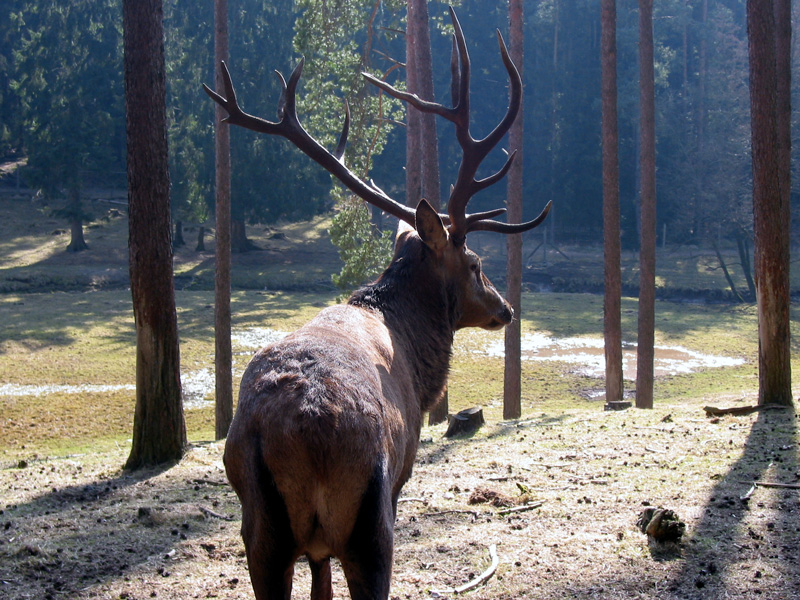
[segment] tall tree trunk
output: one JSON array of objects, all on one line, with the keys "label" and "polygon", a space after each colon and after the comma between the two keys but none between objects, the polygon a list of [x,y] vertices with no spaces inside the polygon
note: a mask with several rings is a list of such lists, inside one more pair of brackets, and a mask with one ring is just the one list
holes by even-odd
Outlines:
[{"label": "tall tree trunk", "polygon": [[638,319],[636,406],[640,408],[653,408],[654,363],[655,280],[656,246],[656,191],[655,168],[655,113],[654,90],[653,22],[652,17],[653,0],[639,0],[639,31],[641,130],[641,200],[640,281]]},{"label": "tall tree trunk", "polygon": [[616,0],[601,0],[601,17],[602,33],[601,37],[602,117],[604,260],[604,312],[605,386],[607,402],[617,402],[623,400],[622,338],[621,327],[621,255],[619,187],[617,95]]},{"label": "tall tree trunk", "polygon": [[136,380],[136,399],[132,449],[125,467],[133,469],[181,459],[186,445],[186,433],[181,394],[179,348],[172,266],[166,109],[164,45],[162,24],[163,12],[161,0],[123,0],[124,56],[128,173],[130,279],[137,341]]},{"label": "tall tree trunk", "polygon": [[[436,121],[436,115],[429,113],[421,113],[419,133],[420,142],[421,176],[422,196],[427,199],[437,211],[441,210],[441,196],[439,164],[438,139]],[[414,58],[416,70],[416,83],[419,96],[424,100],[435,101],[432,60],[427,0],[411,0],[418,5],[412,14],[413,18],[414,38],[416,42]]]},{"label": "tall tree trunk", "polygon": [[[230,244],[232,252],[239,253],[243,253],[258,249],[258,247],[246,236],[246,226],[244,218],[238,218],[230,216]],[[217,235],[220,235],[218,230]]]},{"label": "tall tree trunk", "polygon": [[69,190],[68,203],[68,209],[71,238],[66,250],[71,253],[78,252],[88,249],[88,246],[85,240],[83,226],[83,212],[81,204],[80,190],[77,186]]},{"label": "tall tree trunk", "polygon": [[[513,308],[515,317],[505,330],[505,357],[503,419],[517,419],[521,417],[521,287],[522,265],[522,234],[507,235],[507,283],[506,298]],[[509,151],[517,153],[508,174],[507,197],[508,223],[522,222],[524,112],[523,104],[514,123],[509,131]],[[522,76],[524,55],[523,0],[509,0],[509,55]]]},{"label": "tall tree trunk", "polygon": [[[421,170],[421,163],[419,159],[421,150],[420,143],[421,114],[408,104],[405,109],[407,113],[406,132],[406,204],[411,207],[415,207],[422,197]],[[406,45],[406,88],[409,93],[418,93],[417,73],[415,56],[417,43],[415,29],[412,25],[416,18],[415,12],[417,8],[414,0],[409,0],[407,8]]]},{"label": "tall tree trunk", "polygon": [[[215,215],[216,219],[215,272],[215,439],[226,438],[233,416],[231,317],[231,173],[230,150],[230,127],[221,121],[226,115],[221,106],[216,105],[215,152],[216,199]],[[228,62],[228,0],[215,0],[215,89],[224,89],[224,82],[220,65],[222,61]]]},{"label": "tall tree trunk", "polygon": [[174,223],[174,229],[173,248],[176,249],[185,245],[185,242],[183,234],[183,224],[181,220],[176,220]]},{"label": "tall tree trunk", "polygon": [[779,101],[778,96],[786,91],[782,88],[789,73],[782,73],[786,63],[776,57],[778,40],[785,41],[785,30],[776,36],[775,4],[768,0],[747,0],[750,84],[753,178],[753,201],[755,248],[755,280],[757,295],[759,323],[759,403],[792,404],[791,387],[789,312],[789,220],[786,216],[788,209],[788,176],[783,174],[787,141],[779,127],[788,126],[781,112],[788,100]]}]

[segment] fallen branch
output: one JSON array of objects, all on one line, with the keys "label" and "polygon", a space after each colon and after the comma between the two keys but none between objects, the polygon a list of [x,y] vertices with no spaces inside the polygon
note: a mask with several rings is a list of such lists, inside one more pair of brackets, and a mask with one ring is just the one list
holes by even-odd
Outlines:
[{"label": "fallen branch", "polygon": [[774,409],[785,409],[790,407],[772,403],[773,404],[765,404],[750,406],[723,408],[719,408],[708,406],[704,407],[707,416],[714,416],[731,415],[738,416],[750,414],[763,410]]},{"label": "fallen branch", "polygon": [[800,489],[800,484],[791,484],[775,482],[756,481],[752,483],[755,486],[770,488],[795,489]]},{"label": "fallen branch", "polygon": [[455,588],[448,588],[437,590],[431,590],[431,594],[439,596],[449,594],[459,594],[477,588],[493,576],[496,571],[499,564],[499,559],[496,550],[496,545],[492,544],[489,548],[491,563],[490,567],[474,579],[467,583]]},{"label": "fallen branch", "polygon": [[504,516],[509,514],[531,510],[541,507],[544,503],[544,501],[538,501],[530,503],[524,505],[505,509],[498,511],[498,514]]},{"label": "fallen branch", "polygon": [[233,521],[236,520],[232,517],[226,516],[215,512],[203,506],[197,505],[200,512],[210,517],[221,519],[227,521]]}]

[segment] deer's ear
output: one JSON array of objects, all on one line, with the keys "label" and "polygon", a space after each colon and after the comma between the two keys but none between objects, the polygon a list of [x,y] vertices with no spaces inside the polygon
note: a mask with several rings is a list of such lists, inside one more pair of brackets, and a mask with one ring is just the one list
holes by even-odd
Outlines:
[{"label": "deer's ear", "polygon": [[448,233],[440,217],[427,200],[423,199],[419,203],[416,210],[416,230],[422,240],[426,245],[437,253],[443,251],[448,241]]}]

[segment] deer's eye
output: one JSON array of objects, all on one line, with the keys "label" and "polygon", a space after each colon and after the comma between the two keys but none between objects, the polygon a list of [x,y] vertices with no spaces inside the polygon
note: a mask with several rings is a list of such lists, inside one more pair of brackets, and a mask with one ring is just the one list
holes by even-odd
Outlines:
[{"label": "deer's eye", "polygon": [[470,270],[474,273],[478,274],[480,271],[480,265],[477,263],[472,263],[470,266]]}]

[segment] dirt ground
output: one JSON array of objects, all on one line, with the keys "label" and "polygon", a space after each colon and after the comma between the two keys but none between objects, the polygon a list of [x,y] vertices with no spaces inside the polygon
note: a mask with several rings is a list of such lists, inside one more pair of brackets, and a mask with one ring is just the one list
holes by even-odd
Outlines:
[{"label": "dirt ground", "polygon": [[[755,403],[752,398],[708,398],[678,406],[661,406],[651,411],[603,412],[601,408],[544,414],[528,420],[487,425],[474,436],[447,441],[442,426],[424,429],[414,475],[402,492],[397,517],[392,599],[453,598],[446,590],[471,581],[490,566],[489,546],[496,545],[499,564],[490,580],[463,595],[473,599],[558,598],[749,598],[800,599],[800,513],[797,418],[782,411],[764,411],[749,416],[706,418],[703,404],[738,405]],[[0,465],[0,598],[21,599],[253,598],[240,533],[240,509],[235,495],[227,484],[221,462],[222,443],[195,444],[180,464],[159,472],[131,473],[120,471],[128,449],[111,454],[47,458],[31,456]],[[680,543],[651,544],[635,523],[647,506],[673,509],[687,526]],[[294,598],[308,597],[310,582],[307,565],[300,562],[296,568]],[[349,598],[340,569],[334,565],[334,598]],[[755,487],[753,481],[794,484],[795,488]],[[522,505],[533,502],[526,510],[504,514],[502,504]],[[507,502],[469,503],[498,496]]]}]

